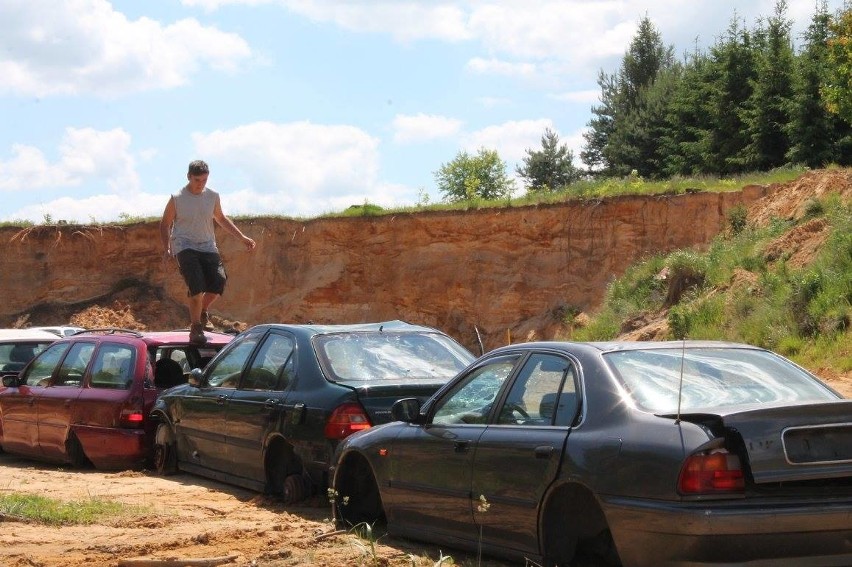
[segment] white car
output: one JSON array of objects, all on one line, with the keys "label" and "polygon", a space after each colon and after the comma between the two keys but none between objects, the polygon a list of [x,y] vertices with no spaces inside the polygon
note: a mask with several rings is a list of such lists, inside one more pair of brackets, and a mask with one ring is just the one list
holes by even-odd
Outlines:
[{"label": "white car", "polygon": [[35,355],[60,338],[57,334],[48,331],[33,329],[0,329],[0,374],[5,375],[18,373]]},{"label": "white car", "polygon": [[30,329],[47,331],[55,334],[61,337],[72,335],[87,329],[82,327],[72,326],[40,326],[36,327],[30,327]]}]

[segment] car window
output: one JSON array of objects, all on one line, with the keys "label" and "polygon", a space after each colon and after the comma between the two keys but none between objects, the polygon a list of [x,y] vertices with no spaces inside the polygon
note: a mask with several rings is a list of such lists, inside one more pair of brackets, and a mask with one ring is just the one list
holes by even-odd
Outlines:
[{"label": "car window", "polygon": [[260,336],[254,335],[244,337],[235,344],[221,356],[210,362],[210,370],[207,376],[207,381],[210,386],[222,388],[236,388],[239,382],[240,376],[247,360],[257,344]]},{"label": "car window", "polygon": [[338,333],[318,336],[315,340],[315,347],[326,368],[332,374],[331,379],[346,381],[365,381],[398,380],[402,377],[413,379],[439,378],[448,379],[456,375],[473,361],[473,356],[452,340],[438,333],[357,332],[353,333]]},{"label": "car window", "polygon": [[666,413],[747,404],[834,401],[838,397],[812,376],[789,361],[771,352],[755,349],[694,347],[685,349],[675,348],[664,348],[649,350],[630,350],[605,353],[605,359],[630,396],[640,408],[651,412]]},{"label": "car window", "polygon": [[433,414],[432,422],[438,424],[485,423],[493,403],[501,387],[511,372],[517,360],[517,357],[499,359],[476,368],[460,382],[445,396],[437,402],[436,409]]},{"label": "car window", "polygon": [[57,374],[52,384],[54,386],[60,386],[81,387],[86,370],[95,348],[95,343],[89,343],[79,342],[73,343],[61,365]]},{"label": "car window", "polygon": [[260,346],[257,354],[243,380],[240,389],[253,390],[282,390],[286,388],[292,377],[292,355],[295,345],[291,337],[274,333],[270,333]]},{"label": "car window", "polygon": [[0,371],[21,371],[29,361],[51,344],[51,342],[21,342],[19,343],[8,343],[0,344]]},{"label": "car window", "polygon": [[516,425],[552,425],[556,423],[563,425],[570,423],[576,410],[576,401],[573,366],[567,359],[555,355],[545,354],[533,354],[524,365],[514,382],[498,414],[498,423]]},{"label": "car window", "polygon": [[122,389],[129,389],[133,381],[133,372],[135,357],[133,348],[128,345],[107,343],[101,345],[97,352],[92,368],[91,386],[95,388]]},{"label": "car window", "polygon": [[49,347],[34,360],[24,373],[23,380],[28,386],[46,386],[56,367],[70,346],[70,343],[55,343]]}]

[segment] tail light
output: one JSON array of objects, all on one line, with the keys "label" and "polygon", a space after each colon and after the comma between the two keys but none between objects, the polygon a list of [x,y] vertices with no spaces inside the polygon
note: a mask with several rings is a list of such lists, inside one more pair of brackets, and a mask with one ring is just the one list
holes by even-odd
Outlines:
[{"label": "tail light", "polygon": [[119,418],[119,426],[126,428],[142,428],[144,425],[144,412],[141,399],[137,398],[128,401],[128,403],[121,410]]},{"label": "tail light", "polygon": [[744,477],[739,457],[726,451],[711,452],[692,455],[687,458],[681,471],[678,483],[679,492],[686,495],[735,493],[744,491]]},{"label": "tail light", "polygon": [[341,405],[334,409],[325,426],[324,430],[324,434],[327,439],[336,440],[341,440],[354,433],[371,427],[369,418],[359,403],[349,402]]}]

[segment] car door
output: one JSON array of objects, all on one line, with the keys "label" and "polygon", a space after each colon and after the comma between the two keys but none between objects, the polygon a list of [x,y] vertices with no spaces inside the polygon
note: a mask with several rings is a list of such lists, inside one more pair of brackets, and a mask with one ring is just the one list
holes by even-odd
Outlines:
[{"label": "car door", "polygon": [[473,461],[472,480],[473,514],[481,530],[482,542],[534,554],[538,552],[537,534],[539,504],[558,472],[564,447],[578,408],[576,392],[575,367],[571,360],[555,354],[533,353],[524,362],[494,415],[493,423],[487,427],[479,439]]},{"label": "car door", "polygon": [[227,435],[226,420],[228,405],[237,388],[244,369],[262,335],[254,333],[235,340],[229,348],[211,362],[205,374],[205,382],[197,387],[188,387],[183,395],[176,397],[172,413],[177,439],[178,458],[180,462],[214,471],[226,471],[231,469],[226,440]]},{"label": "car door", "polygon": [[2,428],[2,446],[7,451],[31,455],[41,455],[38,440],[38,418],[36,402],[48,384],[51,377],[70,346],[70,343],[54,343],[34,359],[19,377],[19,386],[6,388],[0,395],[0,417]]},{"label": "car door", "polygon": [[486,429],[488,419],[501,388],[511,374],[520,354],[490,359],[475,367],[431,406],[427,424],[405,428],[393,444],[394,467],[391,472],[390,493],[393,503],[386,508],[394,512],[388,523],[396,523],[409,529],[426,532],[429,536],[446,541],[476,539],[476,531],[471,506],[471,472],[478,441]]},{"label": "car door", "polygon": [[64,460],[67,454],[66,442],[69,437],[69,432],[76,401],[80,395],[87,370],[96,346],[94,342],[81,342],[74,342],[48,384],[42,391],[36,402],[38,413],[38,436],[41,453],[45,458]]},{"label": "car door", "polygon": [[229,400],[226,415],[226,437],[229,473],[263,483],[266,479],[264,462],[265,444],[270,431],[282,431],[281,421],[285,418],[284,404],[286,393],[292,377],[295,340],[289,334],[271,331],[255,350],[255,354],[242,378],[240,384]]}]

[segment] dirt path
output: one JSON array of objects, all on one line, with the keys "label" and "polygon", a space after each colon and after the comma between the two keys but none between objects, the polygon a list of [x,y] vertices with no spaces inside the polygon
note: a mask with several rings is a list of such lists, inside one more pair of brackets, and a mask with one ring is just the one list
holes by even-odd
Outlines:
[{"label": "dirt path", "polygon": [[[171,477],[159,477],[143,472],[77,471],[21,459],[7,454],[0,454],[0,494],[35,493],[63,501],[86,501],[97,498],[143,507],[144,513],[91,525],[54,527],[2,518],[0,533],[0,565],[7,567],[118,567],[122,561],[141,558],[162,560],[172,558],[203,559],[234,556],[226,565],[277,566],[326,566],[357,565],[394,567],[433,566],[440,556],[439,548],[384,537],[372,548],[368,540],[361,540],[350,534],[318,539],[318,535],[333,531],[329,508],[318,499],[300,507],[286,507],[255,493],[182,473]],[[452,555],[456,565],[477,566],[476,559],[454,550],[444,550],[444,555]],[[483,560],[482,566],[503,567],[504,563]]]}]

